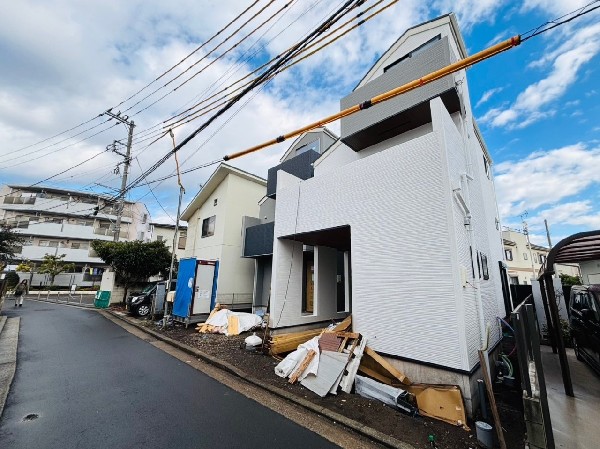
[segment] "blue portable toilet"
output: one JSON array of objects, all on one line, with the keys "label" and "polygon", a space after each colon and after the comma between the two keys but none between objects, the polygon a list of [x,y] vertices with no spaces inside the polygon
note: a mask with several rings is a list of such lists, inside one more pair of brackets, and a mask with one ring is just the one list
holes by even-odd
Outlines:
[{"label": "blue portable toilet", "polygon": [[216,302],[219,261],[211,260],[200,260],[193,257],[180,260],[173,309],[173,316],[174,320],[187,324],[203,321],[210,312],[215,306]]}]

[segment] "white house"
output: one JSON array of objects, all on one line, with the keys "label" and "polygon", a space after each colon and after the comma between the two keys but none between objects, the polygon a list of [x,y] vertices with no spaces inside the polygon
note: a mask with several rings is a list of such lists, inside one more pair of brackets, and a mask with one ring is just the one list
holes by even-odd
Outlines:
[{"label": "white house", "polygon": [[181,215],[181,219],[188,222],[186,244],[184,256],[208,260],[219,260],[217,302],[237,308],[250,308],[252,304],[252,294],[254,286],[254,264],[252,260],[242,258],[242,222],[244,216],[256,216],[259,212],[258,201],[266,195],[266,180],[257,176],[223,163],[218,167]]},{"label": "white house", "polygon": [[[40,186],[35,187],[11,185],[0,187],[0,222],[14,227],[16,231],[23,236],[25,241],[17,256],[23,260],[28,260],[38,267],[45,254],[56,255],[66,254],[65,261],[75,264],[74,272],[58,275],[55,280],[56,285],[71,285],[88,286],[100,281],[105,264],[94,252],[90,245],[92,240],[113,240],[118,205],[109,203],[107,198],[98,194]],[[148,242],[151,238],[150,216],[146,206],[142,203],[125,201],[119,235],[119,241],[143,240]],[[33,286],[47,282],[47,275],[35,274],[31,278]],[[96,206],[100,206],[100,211],[95,216],[93,213]]]},{"label": "white house", "polygon": [[593,260],[589,261],[581,262],[580,264],[583,284],[600,284],[600,260]]},{"label": "white house", "polygon": [[[175,233],[175,225],[159,223],[151,223],[152,233],[151,241],[164,241],[169,250],[172,250],[173,240]],[[178,260],[185,256],[185,249],[187,238],[187,227],[179,225],[175,249],[175,253]]]},{"label": "white house", "polygon": [[[487,344],[486,328],[490,326],[489,347],[494,351],[501,337],[496,317],[505,315],[500,264],[503,258],[502,241],[491,169],[491,159],[472,114],[465,70],[341,120],[341,138],[314,161],[314,176],[305,180],[285,170],[277,170],[269,325],[275,333],[290,327],[314,327],[352,313],[354,330],[367,336],[368,344],[415,381],[457,384],[461,387],[469,411],[477,394],[476,379],[480,377],[478,350]],[[374,65],[351,94],[341,100],[341,109],[356,104],[467,56],[467,52],[453,13],[408,29]]]},{"label": "white house", "polygon": [[[504,257],[508,268],[508,273],[511,284],[522,285],[531,284],[532,278],[537,280],[540,270],[545,263],[550,250],[546,247],[534,244],[529,244],[525,234],[516,230],[506,228],[503,232]],[[564,274],[579,277],[580,274],[578,264],[557,264],[555,268],[557,275]]]}]

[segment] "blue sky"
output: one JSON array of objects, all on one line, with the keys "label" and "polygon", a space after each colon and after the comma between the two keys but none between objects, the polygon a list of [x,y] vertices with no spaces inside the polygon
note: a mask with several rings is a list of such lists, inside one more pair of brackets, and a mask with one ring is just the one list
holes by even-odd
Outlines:
[{"label": "blue sky", "polygon": [[[250,2],[177,0],[170,2],[133,0],[126,3],[112,0],[84,4],[74,0],[53,0],[49,2],[21,1],[8,4],[0,20],[0,137],[0,183],[31,184],[98,153],[114,140],[125,138],[125,129],[119,126],[80,142],[94,132],[73,136],[85,127],[40,144],[35,143],[91,118],[133,94],[220,29]],[[554,242],[574,232],[600,228],[600,111],[599,58],[600,48],[599,11],[529,41],[519,47],[469,69],[468,80],[473,109],[494,161],[498,202],[504,224],[518,228],[524,211],[535,241],[544,244],[543,218],[549,221]],[[339,99],[349,93],[371,65],[408,27],[454,10],[470,53],[585,5],[590,0],[480,0],[432,1],[402,0],[354,32],[276,78],[242,107],[238,106],[180,152],[184,168],[193,167],[263,141],[339,110]],[[279,16],[180,89],[134,117],[140,133],[216,89],[220,82],[231,82],[250,72],[257,64],[289,47],[340,3],[332,0],[295,1]],[[51,185],[102,192],[106,190],[94,183],[117,187],[120,179],[112,172],[119,158],[106,152],[92,161],[50,181]],[[174,178],[154,186],[154,192],[166,213],[143,184],[128,195],[130,199],[145,201],[156,221],[170,222],[176,211],[177,187]],[[147,148],[141,133],[134,142],[132,176],[150,166],[170,148],[166,138]],[[235,162],[239,167],[263,176],[286,149],[286,143]],[[213,169],[207,167],[184,176],[188,202]],[[189,64],[206,57],[197,67],[212,61],[220,51],[235,42],[235,37],[220,50],[207,56],[208,46],[189,59]],[[175,167],[172,159],[148,179],[169,175]],[[181,141],[200,121],[175,129],[176,138]],[[285,0],[276,0],[264,11],[263,19],[285,4]],[[164,89],[127,113],[133,113],[158,98]],[[261,0],[252,12],[269,2]],[[142,97],[123,104],[123,110]],[[185,64],[172,72],[182,73]],[[376,2],[369,0],[364,8]]]}]

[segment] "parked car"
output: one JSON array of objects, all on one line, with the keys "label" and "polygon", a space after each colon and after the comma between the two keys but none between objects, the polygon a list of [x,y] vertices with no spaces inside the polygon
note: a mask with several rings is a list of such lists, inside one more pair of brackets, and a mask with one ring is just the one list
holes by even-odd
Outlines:
[{"label": "parked car", "polygon": [[[141,317],[148,316],[152,311],[152,305],[159,285],[165,285],[168,281],[159,281],[148,284],[141,292],[132,294],[127,301],[127,310],[133,314]],[[177,279],[173,279],[171,282],[171,287],[169,291],[175,291]],[[156,312],[163,312],[161,310]]]},{"label": "parked car", "polygon": [[569,305],[569,321],[574,350],[577,358],[589,364],[600,375],[600,285],[581,285],[572,287]]}]

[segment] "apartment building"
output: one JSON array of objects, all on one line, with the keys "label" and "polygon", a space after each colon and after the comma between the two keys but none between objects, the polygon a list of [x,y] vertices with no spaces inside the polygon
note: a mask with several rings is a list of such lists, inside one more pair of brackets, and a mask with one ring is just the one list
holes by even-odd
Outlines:
[{"label": "apartment building", "polygon": [[[532,278],[537,280],[540,270],[545,263],[549,252],[549,248],[539,245],[533,244],[529,245],[526,235],[522,232],[517,230],[505,228],[502,233],[503,241],[504,258],[508,268],[508,273],[511,284],[520,285],[531,285]],[[580,276],[579,266],[576,264],[556,264],[556,274],[566,274],[572,276]]]},{"label": "apartment building", "polygon": [[[109,202],[107,197],[98,194],[39,186],[33,187],[13,185],[5,185],[0,190],[0,222],[15,228],[16,232],[23,235],[24,242],[17,255],[20,259],[29,261],[38,266],[46,254],[57,255],[66,254],[65,261],[73,263],[75,267],[72,273],[61,274],[55,278],[55,285],[76,285],[84,286],[99,282],[105,265],[101,259],[95,254],[90,245],[93,240],[113,240],[115,223],[119,204]],[[144,203],[125,202],[119,236],[120,241],[142,240],[148,242],[151,238],[150,214]],[[46,284],[47,276],[35,273],[31,278],[32,285]],[[99,206],[99,211],[95,217],[93,213],[95,206]]]}]

